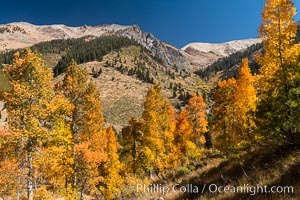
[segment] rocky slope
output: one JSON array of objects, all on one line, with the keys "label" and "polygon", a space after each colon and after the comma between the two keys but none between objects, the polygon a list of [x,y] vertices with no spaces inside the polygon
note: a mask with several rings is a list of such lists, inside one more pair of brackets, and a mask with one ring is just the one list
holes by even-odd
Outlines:
[{"label": "rocky slope", "polygon": [[152,34],[143,32],[137,25],[129,26],[125,26],[113,24],[111,25],[92,26],[70,27],[63,25],[43,25],[39,26],[24,22],[17,22],[8,24],[0,25],[0,51],[28,47],[41,42],[59,39],[79,38],[87,36],[93,36],[97,37],[105,35],[119,35],[134,39],[137,41],[156,56],[160,58],[165,64],[171,65],[175,65],[181,68],[189,68],[190,66],[189,62],[183,54],[176,48],[171,45],[161,41],[154,37]]},{"label": "rocky slope", "polygon": [[261,40],[257,39],[248,39],[244,40],[238,40],[222,43],[203,43],[197,42],[195,43],[191,43],[183,47],[181,50],[185,52],[187,57],[193,64],[195,69],[204,69],[219,59],[222,58],[226,57],[236,52],[245,50],[251,46],[253,45],[261,42]]},{"label": "rocky slope", "polygon": [[25,22],[17,22],[8,24],[0,25],[0,50],[12,49],[28,47],[33,45],[44,41],[48,41],[57,39],[80,38],[86,36],[100,36],[109,33],[113,33],[119,30],[128,28],[127,26],[113,25],[106,25],[94,27],[87,26],[77,27],[70,27],[63,25],[43,25],[39,26],[35,25]]}]

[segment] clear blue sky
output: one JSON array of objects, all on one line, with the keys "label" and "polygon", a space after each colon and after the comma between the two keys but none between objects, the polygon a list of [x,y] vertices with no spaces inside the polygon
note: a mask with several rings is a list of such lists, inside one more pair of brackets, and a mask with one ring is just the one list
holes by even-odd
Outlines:
[{"label": "clear blue sky", "polygon": [[[1,2],[0,24],[11,22],[24,21],[36,24],[65,24],[71,26],[109,24],[114,23],[128,25],[137,24],[145,31],[150,32],[160,39],[176,46],[181,47],[190,42],[222,42],[237,39],[241,39],[257,37],[257,30],[261,20],[261,12],[264,4],[264,0],[150,0],[148,1],[142,0],[53,0],[49,1],[35,0],[10,0]],[[300,11],[300,0],[294,0],[296,6]],[[298,14],[295,19],[300,19]]]}]

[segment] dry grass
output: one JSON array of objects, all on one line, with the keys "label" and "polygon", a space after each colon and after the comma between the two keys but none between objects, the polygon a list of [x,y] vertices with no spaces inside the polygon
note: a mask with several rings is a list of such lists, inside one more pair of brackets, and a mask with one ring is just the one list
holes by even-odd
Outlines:
[{"label": "dry grass", "polygon": [[[145,83],[132,77],[122,74],[116,70],[112,68],[104,68],[103,66],[101,76],[94,80],[100,91],[104,117],[107,123],[114,126],[119,131],[127,122],[130,117],[140,117],[143,110],[143,104],[147,91],[150,86],[150,84]],[[95,62],[85,64],[91,67],[96,67],[102,64],[101,63]]]},{"label": "dry grass", "polygon": [[270,146],[266,148],[262,148],[244,155],[239,158],[230,159],[211,163],[206,167],[201,170],[196,171],[185,177],[180,181],[180,185],[192,184],[202,188],[205,183],[207,187],[210,184],[216,184],[220,186],[241,186],[245,185],[254,186],[258,185],[277,186],[294,186],[294,194],[257,194],[253,196],[249,194],[225,193],[211,193],[206,189],[204,194],[196,194],[186,193],[182,194],[174,193],[169,194],[165,199],[214,199],[218,200],[241,199],[256,199],[261,200],[266,199],[273,200],[293,199],[297,200],[300,195],[300,151],[299,147],[287,145],[283,146],[276,146]]}]

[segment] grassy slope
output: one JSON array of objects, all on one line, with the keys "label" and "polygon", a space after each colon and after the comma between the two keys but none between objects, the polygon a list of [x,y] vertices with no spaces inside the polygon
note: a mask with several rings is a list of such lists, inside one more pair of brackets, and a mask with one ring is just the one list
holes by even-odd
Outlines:
[{"label": "grassy slope", "polygon": [[[93,78],[99,88],[102,100],[104,116],[107,124],[111,124],[119,131],[123,126],[127,124],[129,117],[141,117],[143,110],[143,104],[147,91],[151,85],[140,80],[135,76],[129,76],[125,73],[120,72],[115,68],[121,65],[120,59],[124,67],[133,68],[131,67],[135,66],[134,61],[135,56],[139,62],[145,62],[147,68],[150,72],[150,76],[154,78],[155,82],[159,82],[162,86],[162,90],[166,98],[169,98],[174,105],[179,102],[178,99],[172,97],[173,95],[173,90],[169,88],[170,82],[181,84],[183,88],[191,93],[206,87],[202,85],[202,82],[200,78],[193,74],[191,76],[184,79],[177,73],[176,75],[175,70],[171,71],[175,73],[175,80],[170,78],[163,70],[157,70],[157,76],[155,73],[155,69],[162,69],[166,67],[156,61],[144,52],[142,57],[140,57],[140,48],[132,45],[132,47],[124,48],[120,51],[118,58],[118,52],[113,52],[103,57],[102,62],[91,62],[83,64],[82,65],[88,68],[91,72],[93,68],[96,70],[102,69],[102,74],[97,78]],[[106,68],[106,61],[112,63],[115,59],[118,60],[115,67],[110,66]]]},{"label": "grassy slope", "polygon": [[[199,168],[186,175],[177,175],[167,181],[169,187],[176,183],[182,186],[183,185],[191,184],[198,187],[201,190],[206,183],[206,191],[202,194],[197,194],[174,192],[170,193],[163,198],[166,200],[178,200],[189,199],[187,200],[200,199],[229,200],[245,200],[249,199],[262,200],[284,200],[289,199],[298,200],[300,197],[300,147],[288,145],[279,146],[279,145],[260,146],[254,150],[236,158],[227,159],[227,160],[220,158],[205,158]],[[294,194],[257,194],[253,196],[249,194],[223,193],[209,193],[208,188],[209,184],[215,184],[219,186],[239,186],[248,185],[287,186],[294,186]],[[152,194],[152,197],[157,198],[163,195],[160,194]]]}]

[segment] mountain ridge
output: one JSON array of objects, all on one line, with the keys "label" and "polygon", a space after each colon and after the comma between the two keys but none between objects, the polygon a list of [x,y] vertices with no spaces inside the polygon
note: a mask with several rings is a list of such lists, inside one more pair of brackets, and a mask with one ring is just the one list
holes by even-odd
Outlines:
[{"label": "mountain ridge", "polygon": [[88,26],[87,25],[76,27],[70,27],[62,24],[48,25],[34,25],[27,22],[14,22],[12,23],[0,25],[0,51],[29,47],[37,43],[59,39],[81,38],[87,36],[91,36],[98,37],[108,35],[114,35],[126,37],[130,39],[134,39],[148,50],[152,52],[152,54],[162,59],[164,63],[174,66],[175,65],[181,68],[189,68],[191,67],[189,62],[183,54],[175,47],[158,39],[150,33],[143,32],[138,25],[126,26],[115,24],[106,25]]},{"label": "mountain ridge", "polygon": [[6,24],[0,24],[0,51],[29,47],[35,44],[42,42],[60,39],[82,38],[87,36],[98,37],[108,35],[114,35],[121,36],[136,40],[140,44],[153,53],[153,55],[159,57],[165,64],[178,67],[181,69],[195,70],[204,69],[219,59],[240,51],[244,50],[253,44],[261,42],[259,39],[253,39],[237,40],[221,43],[212,43],[196,42],[190,43],[179,49],[172,45],[157,38],[151,33],[144,32],[138,25],[129,25],[107,24],[92,26],[87,25],[79,26],[69,26],[62,24],[36,25],[26,22],[14,22]]}]

